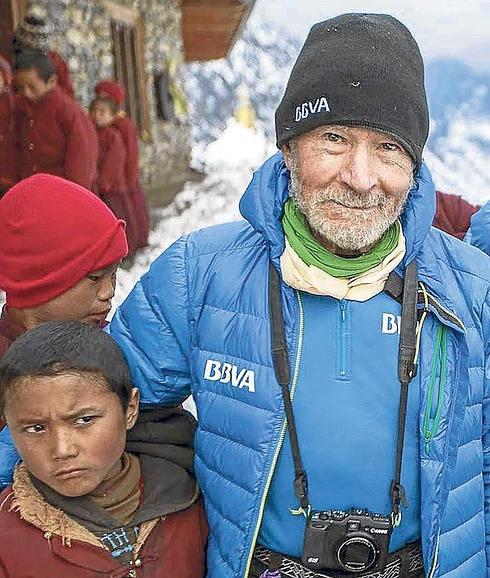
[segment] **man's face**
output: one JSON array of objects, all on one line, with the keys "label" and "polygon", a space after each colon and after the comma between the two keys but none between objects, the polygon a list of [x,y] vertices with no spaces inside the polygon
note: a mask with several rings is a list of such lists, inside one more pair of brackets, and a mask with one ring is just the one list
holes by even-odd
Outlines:
[{"label": "man's face", "polygon": [[23,323],[27,329],[33,328],[43,322],[48,321],[76,320],[91,323],[102,326],[111,308],[111,302],[115,291],[117,270],[120,263],[114,263],[106,268],[88,273],[85,277],[74,286],[59,296],[44,304],[23,310]]},{"label": "man's face", "polygon": [[34,102],[38,101],[53,89],[56,84],[56,77],[54,76],[45,81],[39,75],[36,69],[27,69],[25,70],[20,70],[15,73],[15,82],[18,92],[28,99]]},{"label": "man's face", "polygon": [[394,139],[383,133],[363,128],[339,126],[322,126],[299,137],[284,150],[287,165],[291,172],[291,188],[293,196],[306,218],[313,233],[326,248],[337,254],[354,255],[364,252],[374,245],[400,214],[413,183],[413,163],[411,157]]},{"label": "man's face", "polygon": [[37,478],[63,496],[73,497],[86,495],[96,489],[101,482],[121,470],[121,457],[125,448],[127,430],[134,426],[138,413],[138,390],[134,389],[126,412],[124,412],[119,397],[108,389],[93,375],[86,374],[64,373],[57,376],[25,378],[13,384],[6,394],[4,412],[15,445],[28,471]]}]

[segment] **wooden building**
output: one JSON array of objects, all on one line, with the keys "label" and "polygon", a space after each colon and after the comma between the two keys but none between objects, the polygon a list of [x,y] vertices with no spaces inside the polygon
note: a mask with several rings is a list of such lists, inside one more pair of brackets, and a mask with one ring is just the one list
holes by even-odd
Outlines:
[{"label": "wooden building", "polygon": [[191,146],[189,125],[183,81],[186,62],[204,61],[226,57],[238,37],[256,0],[0,0],[0,53],[11,58],[13,33],[18,23],[29,13],[43,18],[53,26],[53,46],[67,61],[78,100],[87,107],[90,102],[96,82],[102,78],[115,77],[126,86],[126,109],[139,126],[141,139],[141,164],[143,179],[148,184],[174,180],[184,173],[188,163]]}]

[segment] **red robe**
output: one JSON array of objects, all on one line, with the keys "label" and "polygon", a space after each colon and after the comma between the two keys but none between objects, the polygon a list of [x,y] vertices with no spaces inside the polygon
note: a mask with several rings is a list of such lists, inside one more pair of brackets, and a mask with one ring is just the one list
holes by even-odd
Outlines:
[{"label": "red robe", "polygon": [[[53,532],[49,517],[42,508],[42,499],[24,495],[23,503],[31,504],[31,511],[39,513],[38,527],[22,519],[14,501],[15,497],[12,487],[8,487],[0,496],[0,578],[93,578],[94,576],[120,578],[135,576],[139,578],[203,578],[205,574],[205,549],[208,531],[202,504],[197,503],[186,509],[160,518],[151,530],[135,558],[137,563],[122,565],[106,548],[87,542],[87,533],[77,529],[68,521],[71,540],[63,540],[58,531]],[[59,521],[51,522],[56,528]]]},{"label": "red robe", "polygon": [[150,222],[147,204],[144,192],[141,187],[139,177],[139,139],[137,129],[135,125],[128,116],[124,116],[117,118],[114,124],[121,133],[125,144],[127,153],[126,157],[125,172],[128,185],[134,208],[136,221],[135,225],[136,243],[137,248],[144,247],[148,245],[149,226]]},{"label": "red robe", "polygon": [[98,172],[96,189],[100,196],[106,203],[117,217],[126,220],[126,232],[130,253],[134,252],[136,243],[134,211],[128,189],[125,172],[126,156],[126,150],[122,136],[118,130],[112,126],[97,128],[98,144]]},{"label": "red robe", "polygon": [[14,107],[14,98],[12,93],[9,91],[0,96],[0,194],[15,184],[18,179],[17,156],[16,149]]},{"label": "red robe", "polygon": [[460,196],[452,195],[436,191],[436,214],[432,225],[459,239],[463,239],[470,225],[470,221],[473,214],[479,210],[480,206],[474,206],[461,198]]},{"label": "red robe", "polygon": [[48,52],[48,56],[52,63],[55,67],[57,79],[58,84],[64,93],[68,95],[69,97],[74,98],[74,89],[71,81],[70,74],[68,67],[61,55],[53,51]]},{"label": "red robe", "polygon": [[57,86],[36,103],[18,95],[16,102],[16,117],[19,146],[19,162],[20,178],[25,178],[39,172],[57,175],[77,183],[89,189],[94,185],[96,173],[97,157],[97,137],[92,122],[82,108]]}]

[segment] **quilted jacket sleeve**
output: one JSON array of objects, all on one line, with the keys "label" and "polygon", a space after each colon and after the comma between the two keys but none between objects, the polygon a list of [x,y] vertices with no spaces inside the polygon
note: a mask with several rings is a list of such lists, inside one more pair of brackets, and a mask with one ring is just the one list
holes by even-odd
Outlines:
[{"label": "quilted jacket sleeve", "polygon": [[182,237],[160,256],[136,285],[125,301],[117,310],[108,331],[122,349],[128,362],[135,385],[140,388],[142,405],[177,405],[190,395],[190,370],[189,366],[190,334],[188,323],[188,292],[185,265],[186,237]]},{"label": "quilted jacket sleeve", "polygon": [[486,577],[490,578],[490,291],[485,301],[482,319],[485,344],[485,357],[484,380],[485,391],[483,403],[483,458],[484,462],[483,473],[484,479],[485,505],[486,552],[487,568]]},{"label": "quilted jacket sleeve", "polygon": [[490,200],[476,213],[471,217],[471,224],[466,236],[464,240],[477,247],[489,255],[490,255]]}]

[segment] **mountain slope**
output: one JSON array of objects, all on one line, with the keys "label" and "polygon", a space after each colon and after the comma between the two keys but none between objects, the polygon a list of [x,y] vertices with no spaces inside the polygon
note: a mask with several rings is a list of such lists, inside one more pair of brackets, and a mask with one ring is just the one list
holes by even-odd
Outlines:
[{"label": "mountain slope", "polygon": [[244,86],[250,97],[257,119],[257,124],[271,139],[274,131],[273,122],[274,111],[282,95],[292,65],[301,46],[300,40],[286,32],[266,23],[258,23],[252,19],[248,24],[242,36],[236,43],[229,58],[202,64],[197,63],[189,65],[186,81],[186,92],[190,99],[191,116],[196,142],[209,142],[217,138],[224,129],[228,118],[233,116],[238,103],[239,88]]},{"label": "mountain slope", "polygon": [[[228,59],[202,64],[193,64],[188,67],[186,86],[190,101],[195,140],[202,145],[216,139],[237,107],[240,87],[246,87],[257,117],[256,127],[274,141],[274,112],[284,90],[291,67],[301,47],[301,40],[271,24],[260,22],[252,18]],[[428,63],[426,71],[426,83],[431,116],[431,132],[425,157],[434,177],[437,187],[448,192],[461,195],[470,202],[481,203],[490,199],[490,76],[475,72],[463,63],[452,59],[443,59]]]}]

